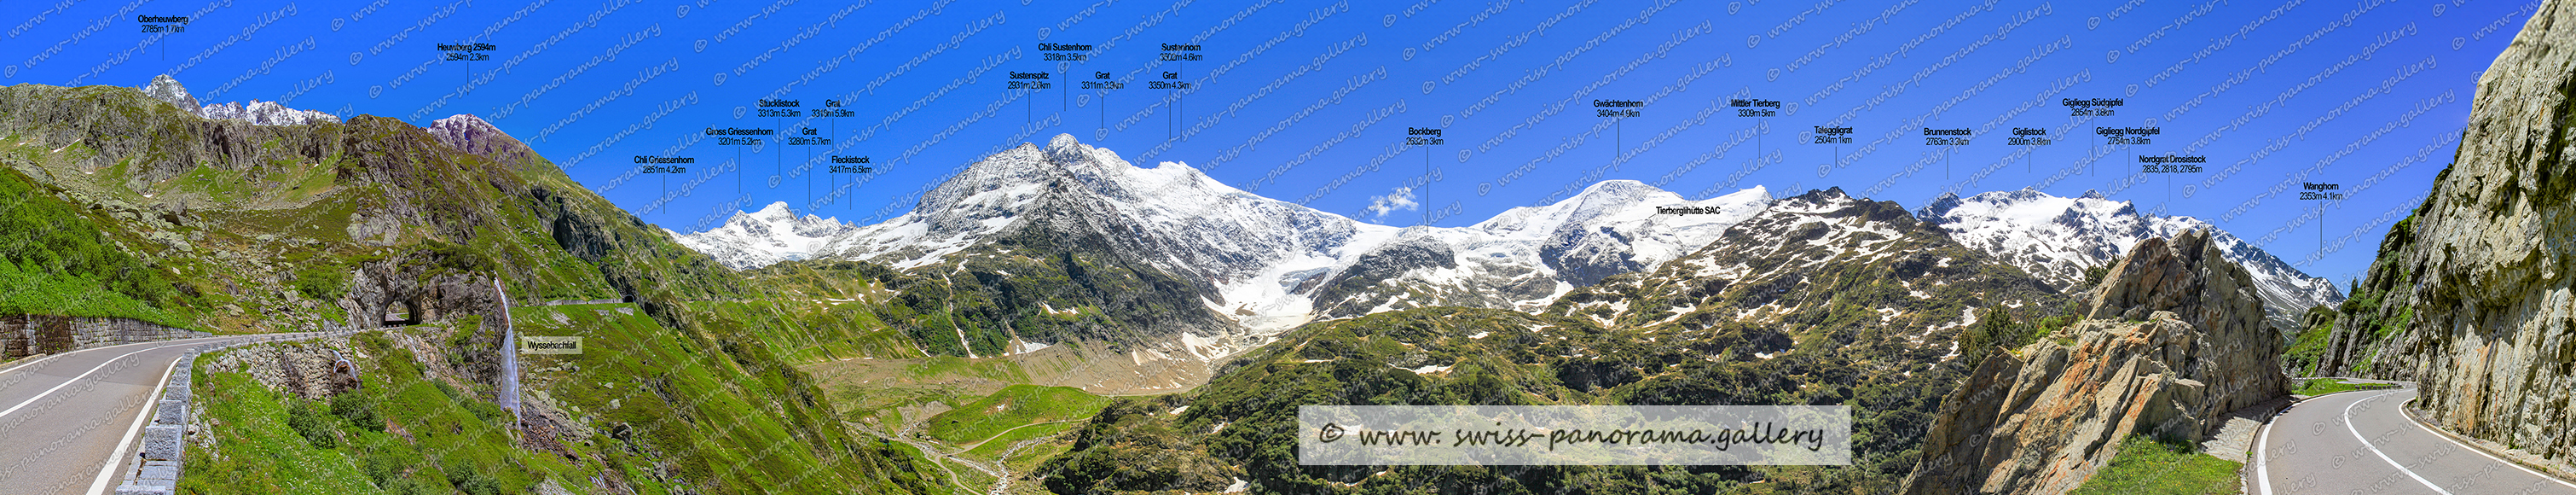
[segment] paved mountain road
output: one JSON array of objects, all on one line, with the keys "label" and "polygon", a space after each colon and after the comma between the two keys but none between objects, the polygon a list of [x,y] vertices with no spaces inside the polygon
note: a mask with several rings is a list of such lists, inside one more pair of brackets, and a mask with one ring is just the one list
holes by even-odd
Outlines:
[{"label": "paved mountain road", "polygon": [[2576,484],[2540,475],[2434,432],[2406,418],[2400,409],[2418,393],[2413,383],[2350,380],[2356,382],[2398,383],[2399,389],[2357,391],[2325,395],[2300,402],[2278,415],[2258,437],[2251,492],[2260,495],[2330,494],[2576,494]]},{"label": "paved mountain road", "polygon": [[188,349],[256,340],[294,338],[288,335],[224,336],[101,347],[49,356],[0,369],[0,494],[70,494],[110,492],[122,473],[131,469],[144,412],[157,397],[161,383]]}]

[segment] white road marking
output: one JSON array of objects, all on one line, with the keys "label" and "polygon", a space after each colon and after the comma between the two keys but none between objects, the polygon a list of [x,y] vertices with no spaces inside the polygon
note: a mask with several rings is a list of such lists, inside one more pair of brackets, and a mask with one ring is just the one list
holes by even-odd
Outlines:
[{"label": "white road marking", "polygon": [[173,344],[147,348],[127,353],[105,361],[80,375],[67,380],[58,385],[5,410],[0,410],[0,418],[13,413],[35,402],[96,372],[127,357],[144,352],[170,347],[193,345],[198,343],[187,343],[185,344]]},{"label": "white road marking", "polygon": [[2272,421],[2278,419],[2281,414],[2275,414],[2272,418],[2267,419],[2258,436],[2253,457],[2256,471],[2258,495],[2268,495],[2273,493],[2269,480],[2268,469],[2268,463],[2265,458],[2269,434],[2273,430]]},{"label": "white road marking", "polygon": [[32,361],[13,366],[6,370],[0,370],[0,374],[4,374],[21,369],[58,357],[65,353],[57,353],[55,354],[50,354]]},{"label": "white road marking", "polygon": [[2343,421],[2351,432],[2362,444],[2376,455],[2402,472],[2436,492],[2446,495],[2453,495],[2436,485],[2395,461],[2370,443],[2368,439],[2359,433],[2352,420],[2351,413],[2352,408],[2360,403],[2394,393],[2396,392],[2385,392],[2355,401],[2347,405],[2343,414]]},{"label": "white road marking", "polygon": [[108,494],[109,484],[114,481],[117,469],[122,465],[128,450],[134,445],[136,436],[144,427],[151,414],[158,410],[157,403],[180,362],[187,359],[173,360],[145,399],[144,406],[133,424],[119,442],[118,447],[102,467],[98,476],[86,493],[90,495]]},{"label": "white road marking", "polygon": [[58,357],[71,354],[132,346],[148,345],[158,343],[169,342],[168,340],[158,342],[142,342],[84,349],[67,352],[49,354],[36,360],[14,366],[6,370],[0,370],[0,375],[20,370],[45,361]]},{"label": "white road marking", "polygon": [[2496,462],[2514,467],[2538,477],[2552,481],[2576,489],[2576,484],[2560,478],[2539,472],[2518,463],[2507,461],[2487,453],[2484,449],[2462,443],[2444,434],[2433,430],[2421,423],[2410,418],[2408,422],[2414,424],[2429,434],[2460,446],[2464,449],[2478,454]]}]

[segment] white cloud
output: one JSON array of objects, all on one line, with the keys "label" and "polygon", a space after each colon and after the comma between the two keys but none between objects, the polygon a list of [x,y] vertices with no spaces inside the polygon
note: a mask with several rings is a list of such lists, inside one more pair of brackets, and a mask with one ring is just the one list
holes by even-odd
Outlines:
[{"label": "white cloud", "polygon": [[1382,219],[1391,212],[1417,210],[1419,205],[1413,198],[1412,192],[1409,187],[1397,187],[1386,195],[1371,197],[1371,205],[1366,209],[1378,219]]}]

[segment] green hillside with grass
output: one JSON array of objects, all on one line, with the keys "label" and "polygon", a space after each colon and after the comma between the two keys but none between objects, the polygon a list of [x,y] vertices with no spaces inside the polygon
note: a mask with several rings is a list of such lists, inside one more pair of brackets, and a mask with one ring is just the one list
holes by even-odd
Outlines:
[{"label": "green hillside with grass", "polygon": [[[0,213],[0,282],[17,289],[0,295],[0,313],[130,317],[220,333],[255,333],[380,326],[387,313],[434,316],[418,325],[367,332],[348,339],[246,347],[202,357],[195,370],[211,427],[190,454],[185,493],[526,493],[557,488],[646,494],[800,492],[939,493],[951,490],[926,480],[924,460],[904,445],[856,434],[842,425],[836,406],[793,364],[856,354],[919,355],[854,308],[755,286],[572,181],[561,170],[503,135],[453,145],[408,122],[363,115],[336,122],[274,127],[204,119],[125,87],[16,85],[0,89]],[[513,419],[498,406],[503,323],[526,335],[583,336],[591,353],[523,358],[525,414]],[[363,386],[318,394],[274,383],[280,354],[348,356]],[[545,300],[632,300],[600,306],[540,306]]]}]

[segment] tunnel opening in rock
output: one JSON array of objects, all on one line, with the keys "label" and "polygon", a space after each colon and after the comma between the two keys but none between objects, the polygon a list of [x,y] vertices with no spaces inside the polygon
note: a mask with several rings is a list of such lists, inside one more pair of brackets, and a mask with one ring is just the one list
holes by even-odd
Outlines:
[{"label": "tunnel opening in rock", "polygon": [[381,319],[382,325],[387,327],[416,325],[422,322],[425,316],[418,303],[407,300],[396,300],[388,303]]}]

